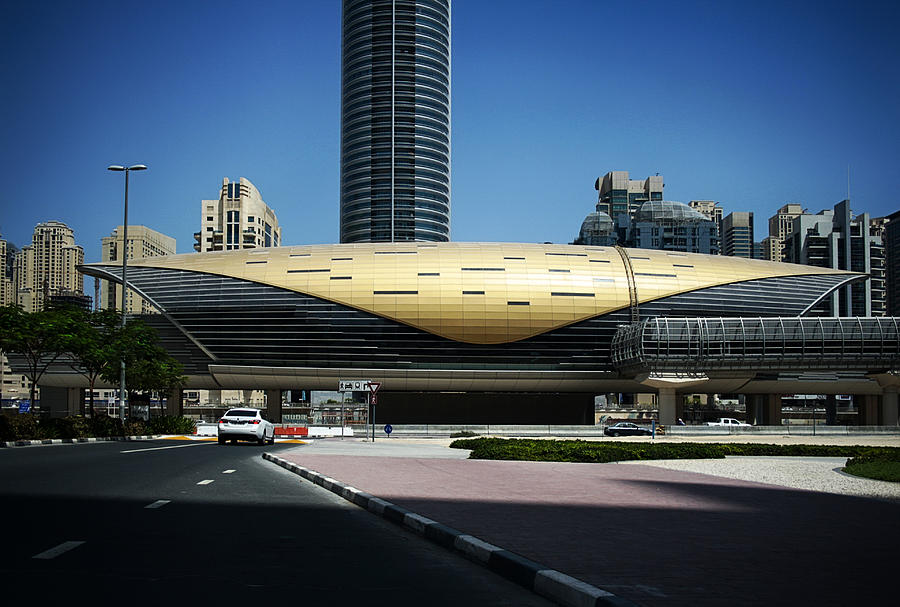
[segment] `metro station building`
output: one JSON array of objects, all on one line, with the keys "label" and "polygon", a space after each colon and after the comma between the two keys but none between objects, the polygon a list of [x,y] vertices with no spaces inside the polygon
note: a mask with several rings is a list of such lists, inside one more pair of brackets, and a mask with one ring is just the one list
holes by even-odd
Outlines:
[{"label": "metro station building", "polygon": [[[300,246],[191,254],[129,260],[128,285],[160,311],[142,318],[160,331],[163,345],[184,364],[190,388],[271,390],[269,415],[279,420],[281,389],[335,390],[340,379],[364,378],[381,383],[377,417],[397,423],[494,423],[593,424],[594,395],[613,392],[658,392],[661,423],[673,423],[680,413],[680,393],[739,393],[753,395],[747,410],[756,423],[779,424],[781,393],[865,394],[862,412],[866,424],[897,424],[897,389],[893,374],[900,352],[900,334],[895,318],[826,318],[806,316],[823,298],[844,285],[866,279],[866,274],[816,267],[721,256],[613,247],[544,244],[407,242]],[[81,266],[84,274],[120,282],[121,264],[103,262]],[[52,385],[76,385],[77,376],[48,376]]]}]

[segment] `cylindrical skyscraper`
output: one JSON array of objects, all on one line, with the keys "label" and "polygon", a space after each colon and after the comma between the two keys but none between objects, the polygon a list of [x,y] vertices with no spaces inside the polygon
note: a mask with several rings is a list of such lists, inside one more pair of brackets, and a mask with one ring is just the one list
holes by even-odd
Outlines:
[{"label": "cylindrical skyscraper", "polygon": [[341,242],[449,241],[450,230],[450,0],[343,0],[342,27],[341,214]]}]

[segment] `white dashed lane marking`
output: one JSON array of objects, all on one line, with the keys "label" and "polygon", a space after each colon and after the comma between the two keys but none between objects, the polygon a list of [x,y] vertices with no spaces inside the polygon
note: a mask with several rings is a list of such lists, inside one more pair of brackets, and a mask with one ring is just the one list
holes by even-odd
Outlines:
[{"label": "white dashed lane marking", "polygon": [[84,541],[67,541],[55,547],[33,556],[32,559],[40,559],[47,560],[52,559],[85,543]]},{"label": "white dashed lane marking", "polygon": [[230,474],[235,472],[236,470],[233,469],[223,470],[223,474]]},{"label": "white dashed lane marking", "polygon": [[210,484],[214,482],[214,480],[210,479],[205,479],[207,480],[203,480],[197,483],[197,485],[206,485]]},{"label": "white dashed lane marking", "polygon": [[170,503],[170,500],[158,500],[144,507],[146,509],[154,509],[159,508],[166,505],[166,504]]}]

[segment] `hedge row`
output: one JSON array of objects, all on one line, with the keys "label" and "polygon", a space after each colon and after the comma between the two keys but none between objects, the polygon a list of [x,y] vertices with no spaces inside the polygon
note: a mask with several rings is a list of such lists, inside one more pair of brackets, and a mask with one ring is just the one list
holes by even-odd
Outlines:
[{"label": "hedge row", "polygon": [[140,419],[128,420],[123,424],[119,419],[104,415],[97,415],[92,418],[77,416],[63,418],[43,419],[28,413],[14,416],[0,415],[0,441],[56,439],[65,439],[122,436],[138,436],[152,434],[182,434],[194,432],[194,421],[190,418],[171,416],[155,417],[146,422]]},{"label": "hedge row", "polygon": [[883,455],[900,458],[900,448],[879,448],[856,446],[747,444],[693,443],[636,443],[569,440],[503,439],[497,438],[477,438],[453,441],[450,447],[471,450],[470,459],[544,461],[598,463],[635,460],[672,459],[698,459],[723,458],[727,455],[762,456],[822,456],[843,457],[876,456]]}]

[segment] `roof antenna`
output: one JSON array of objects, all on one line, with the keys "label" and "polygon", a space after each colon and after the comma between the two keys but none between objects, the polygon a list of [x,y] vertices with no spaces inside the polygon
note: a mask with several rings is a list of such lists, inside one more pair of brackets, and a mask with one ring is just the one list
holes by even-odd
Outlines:
[{"label": "roof antenna", "polygon": [[848,163],[847,178],[847,199],[849,202],[850,198],[850,166]]}]

